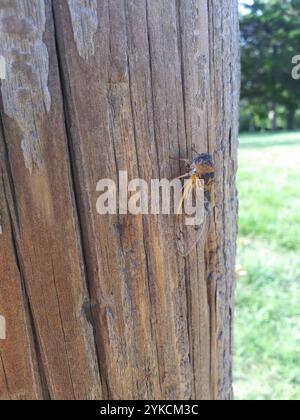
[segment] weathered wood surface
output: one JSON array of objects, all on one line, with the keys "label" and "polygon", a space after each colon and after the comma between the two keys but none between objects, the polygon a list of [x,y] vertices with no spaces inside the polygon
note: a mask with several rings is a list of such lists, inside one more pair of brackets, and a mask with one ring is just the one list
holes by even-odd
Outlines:
[{"label": "weathered wood surface", "polygon": [[[0,198],[0,315],[6,318],[7,338],[0,341],[0,399],[231,399],[231,354],[236,218],[236,193],[235,188],[239,79],[237,2],[233,0],[3,0],[0,4],[0,53],[7,61],[7,77],[1,84],[1,116],[0,139],[1,167]],[[169,156],[192,157],[192,145],[201,152],[210,152],[214,157],[216,168],[216,205],[208,236],[186,259],[177,255],[174,217],[121,215],[99,216],[96,211],[96,183],[103,178],[117,179],[118,170],[127,170],[129,178],[175,178],[183,169]]]}]

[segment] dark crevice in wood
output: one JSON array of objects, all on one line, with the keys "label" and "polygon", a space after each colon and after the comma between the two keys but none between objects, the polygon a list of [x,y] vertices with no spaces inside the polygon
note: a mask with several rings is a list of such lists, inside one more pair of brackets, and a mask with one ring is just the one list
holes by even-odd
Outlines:
[{"label": "dark crevice in wood", "polygon": [[195,374],[194,365],[195,367],[194,356],[193,345],[191,333],[190,328],[192,320],[191,311],[192,313],[192,302],[191,295],[190,276],[188,266],[188,258],[184,258],[184,262],[185,284],[185,296],[187,308],[187,329],[189,344],[189,360],[190,364],[193,369],[192,370],[194,389],[194,393],[196,388],[195,385]]},{"label": "dark crevice in wood", "polygon": [[[218,239],[216,236],[216,223],[216,210],[214,207],[210,216],[212,220],[209,232],[207,246],[206,266],[210,277],[208,287],[208,299],[210,319],[210,344],[211,348],[210,355],[211,399],[217,399],[218,375],[218,353],[217,330],[218,326],[217,313],[217,283],[219,267],[217,246],[218,248]],[[217,85],[215,77],[216,73],[216,67],[215,52],[209,48],[209,64],[210,90],[214,96],[214,94]],[[210,46],[215,45],[215,31],[214,16],[215,6],[211,5],[209,0],[207,2],[207,8],[209,28],[209,32],[208,37]],[[214,152],[219,152],[218,143],[219,139],[216,139],[217,144],[212,144],[212,139],[210,135],[210,129],[213,134],[217,127],[208,127],[208,149],[210,153]],[[216,112],[216,108],[215,97],[212,95],[211,100],[212,109]],[[219,162],[215,161],[216,168]]]},{"label": "dark crevice in wood", "polygon": [[0,357],[1,365],[4,377],[4,381],[6,386],[8,397],[9,400],[11,400],[11,396],[8,380],[6,371],[4,363],[1,352],[1,349],[0,352]]},{"label": "dark crevice in wood", "polygon": [[[192,369],[193,375],[193,383],[195,395],[197,395],[197,380],[196,375],[197,377],[197,372],[195,366],[196,366],[195,353],[195,341],[192,336],[191,339],[190,344],[192,351],[192,365],[193,371]],[[188,303],[190,304],[191,315],[190,318],[191,325],[193,325],[193,302],[192,295],[191,295],[193,292],[191,286],[190,289],[190,298]],[[196,261],[197,269],[197,279],[199,279],[199,274],[198,261]],[[198,258],[198,251],[196,248],[197,256]]]},{"label": "dark crevice in wood", "polygon": [[33,340],[37,363],[40,379],[43,396],[43,400],[51,400],[50,388],[48,384],[47,378],[42,359],[42,355],[37,332],[37,327],[36,329],[33,313],[28,294],[25,287],[25,291],[24,291],[26,302],[27,302],[26,307],[28,312],[27,315],[29,319],[28,324],[32,333]]},{"label": "dark crevice in wood", "polygon": [[[207,101],[206,105],[207,113],[207,149],[209,154],[212,154],[211,145],[210,131],[209,120],[209,116],[211,111],[208,106],[211,106],[211,97],[210,97],[210,101]],[[211,79],[212,71],[211,54],[212,56],[211,48],[208,48],[208,74],[209,80],[208,84],[210,92],[210,96],[211,95]],[[212,45],[210,41],[210,29],[209,31],[210,23],[210,1],[212,0],[207,0],[207,7],[208,27],[208,39],[209,45]]]},{"label": "dark crevice in wood", "polygon": [[[167,138],[168,140],[166,142],[168,146],[169,151],[168,155],[170,156],[170,143],[171,145],[170,138],[170,128],[169,119],[168,104],[169,106],[168,99],[168,92],[166,79],[167,77],[166,71],[163,78],[164,82],[165,100],[165,104],[167,116],[166,120],[167,128]],[[164,33],[164,27],[162,15],[163,13],[163,8],[162,6],[160,13],[160,17],[161,29],[162,33]],[[166,37],[162,37],[162,51],[166,51],[165,38]],[[164,67],[164,71],[167,67],[166,66],[165,57],[166,55],[164,53],[163,57]]]},{"label": "dark crevice in wood", "polygon": [[16,265],[20,274],[21,277],[22,275],[21,266],[20,264],[17,247],[17,241],[16,236],[14,232],[14,228],[13,217],[11,213],[8,196],[7,195],[5,178],[2,170],[2,178],[3,190],[5,201],[6,206],[9,218],[10,226],[11,240],[12,248],[14,255]]},{"label": "dark crevice in wood", "polygon": [[[80,206],[80,190],[78,178],[78,170],[76,166],[76,160],[72,142],[71,125],[70,123],[71,119],[68,102],[67,100],[70,89],[67,85],[63,64],[62,54],[59,43],[57,25],[56,13],[52,0],[51,5],[53,24],[54,40],[59,77],[60,89],[64,113],[63,117],[65,128],[67,143],[67,148],[69,156],[70,180],[73,193],[75,209],[78,222],[79,236],[82,253],[84,271],[90,310],[89,319],[93,332],[93,340],[96,351],[97,363],[104,399],[109,397],[108,385],[109,381],[106,373],[101,362],[100,350],[98,344],[95,319],[93,312],[94,310],[91,303],[92,301],[92,286],[89,280],[88,269],[88,262],[87,251],[85,246],[83,222],[81,217]],[[85,309],[82,313],[86,313]]]},{"label": "dark crevice in wood", "polygon": [[[180,69],[181,89],[183,108],[183,119],[185,138],[186,149],[186,153],[185,157],[189,160],[187,125],[186,99],[185,80],[184,52],[184,47],[183,43],[181,25],[182,25],[181,8],[181,0],[175,0],[176,21],[177,39],[177,47],[179,56],[180,64]],[[194,389],[193,391],[196,395],[196,384],[195,371],[194,367],[195,365],[195,361],[193,345],[191,334],[190,327],[192,320],[191,311],[192,313],[191,285],[190,272],[189,274],[188,263],[189,259],[184,257],[185,288],[186,297],[187,313],[188,336],[189,344],[189,360],[192,367],[193,383]],[[179,143],[179,157],[182,158],[181,154],[180,145],[180,141]],[[181,166],[179,162],[179,167],[181,170]]]},{"label": "dark crevice in wood", "polygon": [[[148,52],[149,62],[150,78],[151,94],[152,110],[153,122],[154,136],[154,140],[156,152],[158,167],[158,173],[160,179],[161,177],[160,162],[159,155],[159,151],[157,135],[156,129],[155,112],[154,88],[154,75],[152,61],[152,48],[150,28],[149,21],[149,11],[148,0],[145,0],[146,8],[145,12],[146,18],[146,28],[147,34]],[[159,361],[159,352],[158,345],[156,337],[154,341],[155,345],[155,349],[157,361]],[[153,303],[150,292],[150,303],[153,308]],[[161,377],[159,377],[160,388],[162,383],[161,381]],[[149,289],[150,291],[150,284]],[[144,244],[145,247],[145,241]],[[147,263],[149,266],[148,262]]]},{"label": "dark crevice in wood", "polygon": [[146,4],[146,28],[147,32],[148,50],[149,61],[150,77],[151,86],[152,108],[153,117],[154,139],[156,151],[156,154],[158,162],[158,166],[159,178],[161,178],[159,151],[158,143],[158,139],[156,130],[155,111],[154,89],[154,74],[152,62],[152,47],[151,36],[149,20],[149,9],[148,0],[145,0]]},{"label": "dark crevice in wood", "polygon": [[6,139],[4,126],[2,118],[3,112],[3,105],[1,90],[0,91],[0,128],[1,134],[3,141],[4,155],[3,157],[7,175],[9,182],[12,199],[13,204],[14,208],[15,221],[19,231],[20,231],[20,223],[18,205],[17,201],[16,190],[11,166],[10,159],[8,144]]},{"label": "dark crevice in wood", "polygon": [[[210,86],[210,91],[211,95],[215,94],[213,89],[216,85],[215,74],[214,68],[215,70],[215,56],[213,48],[209,48],[209,64]],[[215,45],[214,28],[214,21],[213,8],[211,4],[211,0],[207,0],[208,19],[209,31],[209,38],[208,38],[210,46]],[[213,149],[212,140],[210,134],[210,130],[215,128],[213,127],[208,127],[208,137],[209,145],[208,149],[211,154],[213,152],[212,147]],[[211,108],[208,115],[213,111],[214,107],[214,98],[210,97],[210,104]],[[209,121],[209,117],[208,119],[207,121]]]},{"label": "dark crevice in wood", "polygon": [[[184,46],[182,32],[181,0],[175,0],[176,24],[177,46],[178,53],[180,64],[180,70],[181,90],[183,109],[183,119],[185,139],[186,152],[185,156],[181,156],[180,147],[180,142],[179,145],[179,156],[180,158],[184,157],[189,159],[188,135],[187,130],[187,122],[186,99],[185,73],[184,56]],[[195,364],[195,355],[193,342],[190,328],[192,321],[192,295],[191,282],[189,266],[189,258],[185,257],[183,262],[184,266],[185,280],[185,293],[187,312],[187,327],[189,347],[189,361],[192,368],[192,378],[193,394],[196,395],[196,387]],[[179,167],[181,170],[181,166],[179,162]]]},{"label": "dark crevice in wood", "polygon": [[64,345],[66,356],[66,358],[68,365],[69,378],[72,386],[73,396],[75,400],[76,398],[76,394],[74,389],[74,385],[72,379],[71,369],[68,351],[67,349],[67,345],[66,336],[64,328],[64,324],[62,316],[61,306],[59,298],[59,294],[57,288],[57,284],[54,266],[52,256],[51,258],[52,274],[55,291],[57,302],[58,310],[61,326],[61,328],[64,340]]},{"label": "dark crevice in wood", "polygon": [[[189,159],[188,137],[187,130],[187,120],[186,101],[186,97],[185,76],[184,53],[183,54],[184,49],[183,45],[182,28],[181,30],[182,25],[181,8],[181,0],[175,0],[176,4],[175,3],[176,14],[177,34],[178,50],[180,61],[180,65],[181,69],[180,73],[181,79],[183,108],[184,116],[184,129],[185,133],[186,151],[186,155],[185,157]],[[181,158],[184,157],[180,155]]]},{"label": "dark crevice in wood", "polygon": [[[126,25],[127,49],[127,59],[128,75],[128,79],[130,102],[131,112],[133,125],[136,156],[137,161],[138,173],[138,177],[140,178],[141,167],[138,155],[137,132],[135,117],[133,100],[132,83],[132,78],[130,66],[129,48],[128,29]],[[146,266],[147,283],[147,287],[150,305],[152,314],[154,311],[154,307],[151,295],[150,276],[151,276],[147,249],[148,249],[146,240],[145,227],[145,223],[142,215],[142,237],[144,254]],[[162,379],[160,373],[159,365],[158,346],[157,340],[155,334],[153,334],[154,330],[152,320],[151,318],[151,336],[155,345],[158,370],[159,384],[162,393]],[[128,9],[125,5],[125,13],[127,25],[129,21],[128,14]],[[149,60],[151,63],[151,57],[149,54]]]},{"label": "dark crevice in wood", "polygon": [[[231,159],[232,157],[232,129],[230,126],[228,138],[229,148],[229,155]],[[232,163],[232,162],[233,161],[229,162]],[[233,113],[233,110],[232,111]]]},{"label": "dark crevice in wood", "polygon": [[[113,151],[114,160],[116,171],[117,188],[118,192],[120,190],[119,185],[119,168],[117,156],[117,152],[116,148],[114,130],[113,126],[114,114],[114,110],[112,102],[110,99],[111,91],[111,87],[115,84],[113,80],[111,78],[109,85],[109,87],[107,91],[107,100],[109,104],[109,112],[110,134],[111,143]],[[113,61],[112,44],[111,42],[113,34],[112,33],[111,16],[110,9],[110,5],[108,5],[108,21],[110,30],[109,31],[109,40],[108,44],[109,48],[110,66],[112,69],[113,65]],[[119,217],[119,208],[118,211],[118,221],[120,220]]]}]

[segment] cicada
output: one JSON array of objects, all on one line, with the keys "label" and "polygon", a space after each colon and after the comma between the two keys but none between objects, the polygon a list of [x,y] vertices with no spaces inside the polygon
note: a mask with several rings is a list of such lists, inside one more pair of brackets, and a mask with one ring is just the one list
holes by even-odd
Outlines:
[{"label": "cicada", "polygon": [[[211,213],[212,209],[215,205],[215,193],[214,188],[215,172],[213,160],[211,155],[205,153],[199,154],[191,161],[184,159],[179,159],[186,163],[186,173],[177,179],[187,179],[182,190],[182,195],[176,215],[176,227],[177,245],[178,251],[183,257],[187,257],[195,247],[199,241],[207,235],[209,228]],[[193,200],[199,188],[204,189],[204,201],[202,205],[204,205],[204,216],[201,225],[188,226],[184,223],[183,210],[183,206],[189,196]]]}]

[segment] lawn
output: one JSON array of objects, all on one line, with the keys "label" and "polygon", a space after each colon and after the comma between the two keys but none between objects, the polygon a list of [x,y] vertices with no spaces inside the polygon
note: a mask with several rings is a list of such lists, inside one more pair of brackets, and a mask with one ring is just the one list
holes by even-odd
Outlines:
[{"label": "lawn", "polygon": [[241,135],[240,141],[238,183],[240,206],[238,252],[239,275],[237,282],[235,328],[234,386],[236,400],[300,400],[300,210],[300,132],[293,133]]}]

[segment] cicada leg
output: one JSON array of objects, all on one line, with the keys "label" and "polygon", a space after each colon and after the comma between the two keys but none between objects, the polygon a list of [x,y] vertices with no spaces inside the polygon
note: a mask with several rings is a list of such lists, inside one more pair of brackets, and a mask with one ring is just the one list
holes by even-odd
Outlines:
[{"label": "cicada leg", "polygon": [[186,163],[187,166],[190,166],[191,163],[189,159],[181,158],[168,157],[172,160],[180,161]]}]

